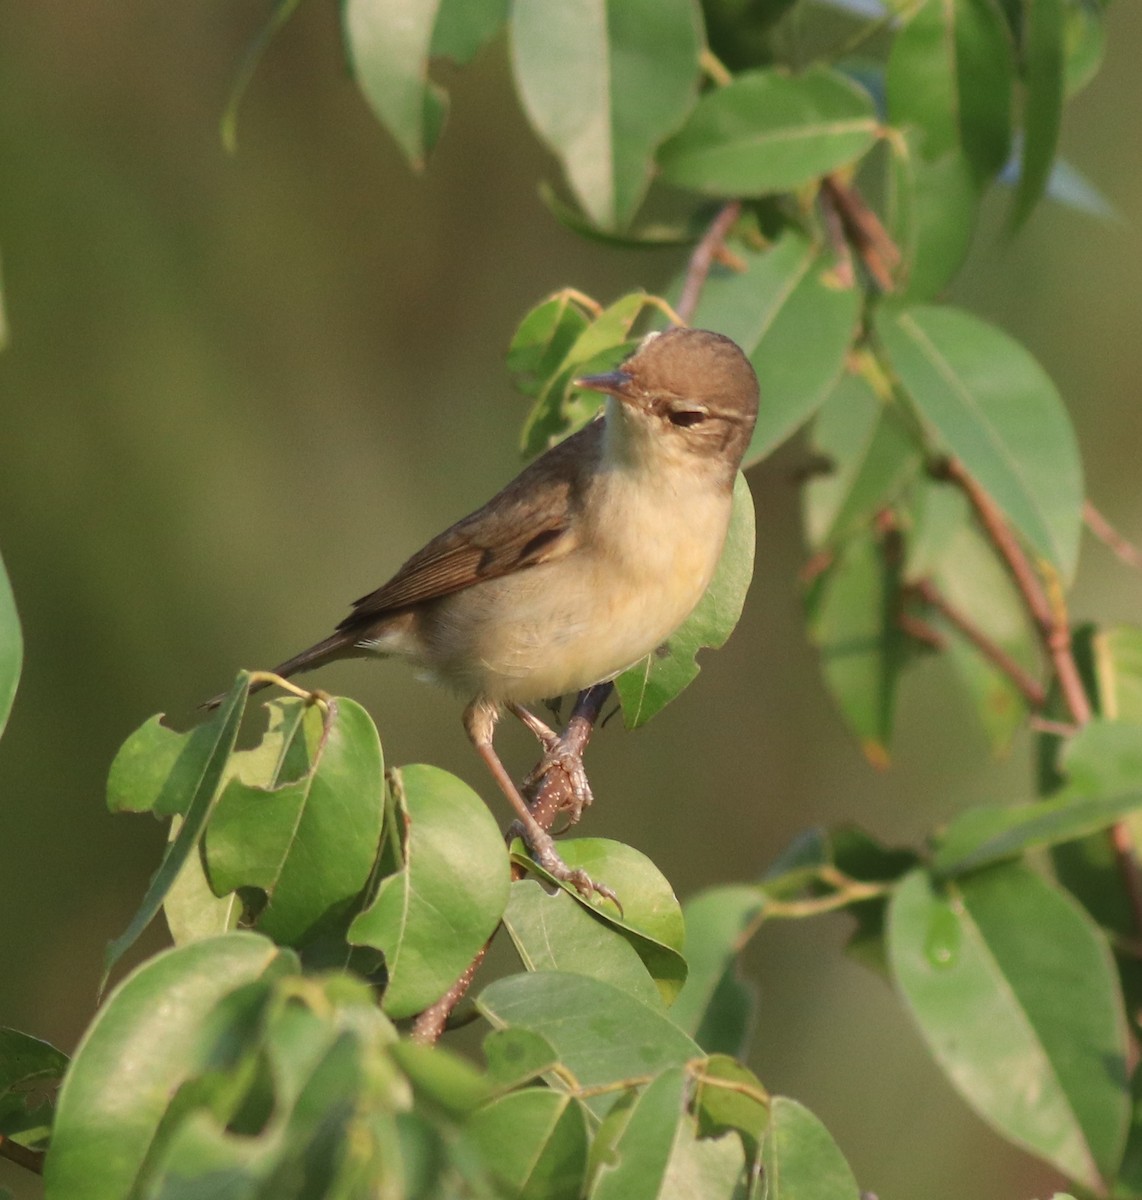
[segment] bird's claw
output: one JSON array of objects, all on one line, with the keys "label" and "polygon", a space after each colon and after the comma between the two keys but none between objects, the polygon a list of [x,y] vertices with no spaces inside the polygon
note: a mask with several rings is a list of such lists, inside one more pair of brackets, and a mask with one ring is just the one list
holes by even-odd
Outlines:
[{"label": "bird's claw", "polygon": [[613,902],[622,917],[625,911],[615,891],[607,885],[597,882],[582,868],[572,868],[567,865],[557,851],[554,840],[549,834],[545,833],[540,837],[525,829],[521,822],[514,822],[509,832],[509,836],[520,836],[527,846],[535,862],[550,876],[560,882],[571,885],[587,901],[594,895]]}]

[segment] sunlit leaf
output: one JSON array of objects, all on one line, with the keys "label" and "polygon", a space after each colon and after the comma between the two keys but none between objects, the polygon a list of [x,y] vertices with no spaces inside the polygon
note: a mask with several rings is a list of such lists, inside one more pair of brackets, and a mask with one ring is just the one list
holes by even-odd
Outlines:
[{"label": "sunlit leaf", "polygon": [[1037,552],[1049,560],[1065,580],[1070,580],[1076,567],[1082,522],[1083,487],[1081,462],[1068,416],[1054,384],[1031,355],[1003,332],[962,311],[946,307],[920,306],[883,314],[876,326],[908,397],[950,453],[956,456]]},{"label": "sunlit leaf", "polygon": [[981,871],[937,891],[923,870],[910,875],[897,891],[890,909],[889,950],[896,981],[934,1056],[966,1101],[1005,1137],[1041,1157],[1086,1187],[1098,1192],[1115,1169],[1123,1147],[1130,1107],[1126,1078],[1127,1034],[1118,979],[1105,937],[1081,907],[1021,864],[1011,863]]},{"label": "sunlit leaf", "polygon": [[708,92],[698,104],[685,127],[659,150],[659,161],[664,181],[711,194],[757,196],[795,190],[859,158],[872,146],[879,128],[870,98],[864,90],[840,73],[817,65],[794,77],[773,70],[759,70],[739,75],[729,85]]},{"label": "sunlit leaf", "polygon": [[799,1102],[783,1096],[775,1096],[771,1103],[769,1120],[762,1139],[762,1162],[767,1182],[765,1194],[768,1200],[859,1200],[860,1192],[852,1172],[841,1151],[822,1123]]},{"label": "sunlit leaf", "polygon": [[479,796],[453,775],[432,766],[412,765],[393,772],[393,786],[403,807],[405,868],[384,880],[372,905],[356,917],[349,930],[350,942],[376,947],[385,954],[389,983],[381,1005],[391,1017],[409,1016],[430,1005],[457,978],[498,924],[509,898],[509,871],[507,855],[498,826]]},{"label": "sunlit leaf", "polygon": [[654,151],[685,119],[696,99],[702,34],[697,8],[690,0],[514,0],[511,16],[512,67],[521,104],[535,129],[560,160],[575,196],[594,222],[607,229],[625,228],[640,204],[650,182]]}]

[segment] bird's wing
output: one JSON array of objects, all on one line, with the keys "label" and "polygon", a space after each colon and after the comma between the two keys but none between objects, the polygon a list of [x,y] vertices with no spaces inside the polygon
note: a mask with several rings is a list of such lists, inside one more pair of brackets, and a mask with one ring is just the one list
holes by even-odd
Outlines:
[{"label": "bird's wing", "polygon": [[337,628],[350,631],[385,613],[467,588],[474,584],[564,556],[575,549],[579,541],[570,518],[581,502],[583,487],[591,476],[601,448],[602,422],[598,420],[545,453],[483,507],[444,531],[406,562],[386,585],[354,602],[353,611]]}]

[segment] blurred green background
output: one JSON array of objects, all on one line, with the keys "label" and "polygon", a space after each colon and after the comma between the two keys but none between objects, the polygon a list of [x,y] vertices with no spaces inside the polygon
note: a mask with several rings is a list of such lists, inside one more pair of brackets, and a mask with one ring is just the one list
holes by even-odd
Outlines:
[{"label": "blurred green background", "polygon": [[[0,243],[11,345],[0,357],[0,539],[24,622],[27,661],[15,711],[0,750],[1,1020],[71,1049],[92,1015],[104,945],[126,925],[162,852],[163,829],[143,818],[109,817],[102,796],[108,764],[125,735],[156,710],[189,724],[197,701],[226,685],[237,666],[264,667],[316,639],[428,537],[482,501],[514,472],[524,403],[507,385],[502,352],[521,313],[550,290],[569,283],[606,301],[638,284],[659,289],[679,263],[676,254],[603,250],[560,229],[537,200],[536,182],[557,175],[517,111],[500,42],[461,74],[445,72],[453,96],[449,128],[425,178],[413,177],[346,77],[332,2],[310,0],[273,45],[242,107],[237,156],[223,153],[217,125],[244,49],[271,7],[267,1],[159,5],[136,0],[41,0],[7,5],[0,49]],[[683,896],[710,883],[753,877],[799,829],[854,820],[883,837],[908,843],[970,802],[1029,796],[1026,742],[996,764],[942,664],[914,670],[902,692],[893,768],[881,775],[863,761],[832,710],[804,636],[796,575],[801,559],[793,445],[752,473],[759,520],[758,570],[741,628],[686,695],[637,735],[610,724],[590,751],[596,803],[585,832],[630,841],[653,857]],[[1000,236],[1005,196],[993,203],[955,297],[1025,340],[1060,385],[1081,436],[1092,498],[1127,535],[1142,541],[1142,407],[1135,396],[1142,373],[1142,90],[1137,83],[1142,7],[1123,2],[1111,9],[1106,69],[1068,111],[1063,152],[1106,192],[1125,220],[1106,224],[1047,206],[1014,245]],[[950,1092],[885,983],[840,954],[848,923],[841,917],[767,931],[748,956],[762,999],[754,1064],[767,1085],[810,1104],[838,1139],[864,1185],[882,1196],[988,1200],[1049,1193],[1057,1181],[993,1137]],[[432,761],[464,775],[505,815],[461,732],[458,704],[397,667],[350,664],[329,669],[320,684],[356,695],[376,717],[390,762]],[[1098,620],[1138,620],[1142,582],[1088,541],[1073,608]],[[515,768],[530,766],[535,748],[513,730],[502,744]],[[0,1161],[0,1184],[36,1197],[38,1184]]]}]

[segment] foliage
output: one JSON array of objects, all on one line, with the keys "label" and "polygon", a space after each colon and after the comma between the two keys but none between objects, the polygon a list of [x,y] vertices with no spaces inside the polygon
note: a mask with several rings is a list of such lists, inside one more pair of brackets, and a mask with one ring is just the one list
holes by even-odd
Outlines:
[{"label": "foliage", "polygon": [[[1081,461],[1064,403],[1042,367],[1005,333],[938,300],[964,258],[985,193],[1007,179],[1013,231],[1051,191],[1082,194],[1055,153],[1063,102],[1092,78],[1102,51],[1100,0],[929,0],[885,7],[836,1],[841,37],[787,63],[785,26],[809,0],[740,5],[684,0],[344,0],[347,56],[367,102],[418,169],[442,133],[447,98],[429,76],[435,59],[464,63],[506,27],[520,105],[563,169],[571,201],[544,191],[554,215],[574,230],[612,243],[692,246],[665,298],[634,291],[605,306],[569,288],[544,299],[520,322],[507,368],[532,403],[521,444],[532,455],[591,419],[598,399],[573,382],[629,352],[638,327],[683,316],[734,337],[756,365],[764,402],[746,467],[805,425],[821,466],[804,487],[807,627],[841,714],[874,764],[888,763],[899,680],[922,654],[946,651],[997,747],[1029,716],[1040,717],[1040,793],[967,811],[918,848],[884,847],[853,828],[805,834],[757,882],[717,884],[680,906],[667,880],[636,849],[598,839],[563,842],[565,859],[615,886],[623,909],[555,884],[517,848],[510,855],[487,808],[465,784],[431,765],[385,766],[378,731],[354,701],[317,695],[271,701],[260,737],[248,746],[250,676],[242,671],[214,716],[184,733],[151,719],[127,740],[110,768],[109,806],[169,820],[170,844],[133,921],[108,950],[108,971],[162,910],[175,946],[141,964],[110,992],[72,1059],[26,1034],[0,1030],[0,1147],[43,1158],[48,1200],[136,1197],[770,1197],[857,1200],[860,1188],[831,1134],[797,1099],[770,1094],[747,1066],[754,1002],[739,954],[767,923],[845,910],[853,917],[852,954],[888,975],[950,1083],[996,1132],[1053,1167],[1085,1195],[1142,1196],[1142,1114],[1135,1016],[1142,1001],[1142,890],[1131,843],[1142,807],[1142,629],[1070,629],[1064,599],[1077,570],[1084,497]],[[732,533],[710,593],[668,646],[616,682],[627,724],[643,724],[694,680],[699,649],[722,645],[738,620],[752,569],[752,506],[739,478]],[[455,1005],[501,924],[524,969],[474,985],[484,1061],[475,1064],[438,1045],[422,1014]],[[0,567],[0,729],[17,686],[22,644],[11,591]],[[238,99],[270,37],[297,5],[281,0],[242,73],[224,127],[232,143]],[[684,215],[636,227],[643,204]]]}]

